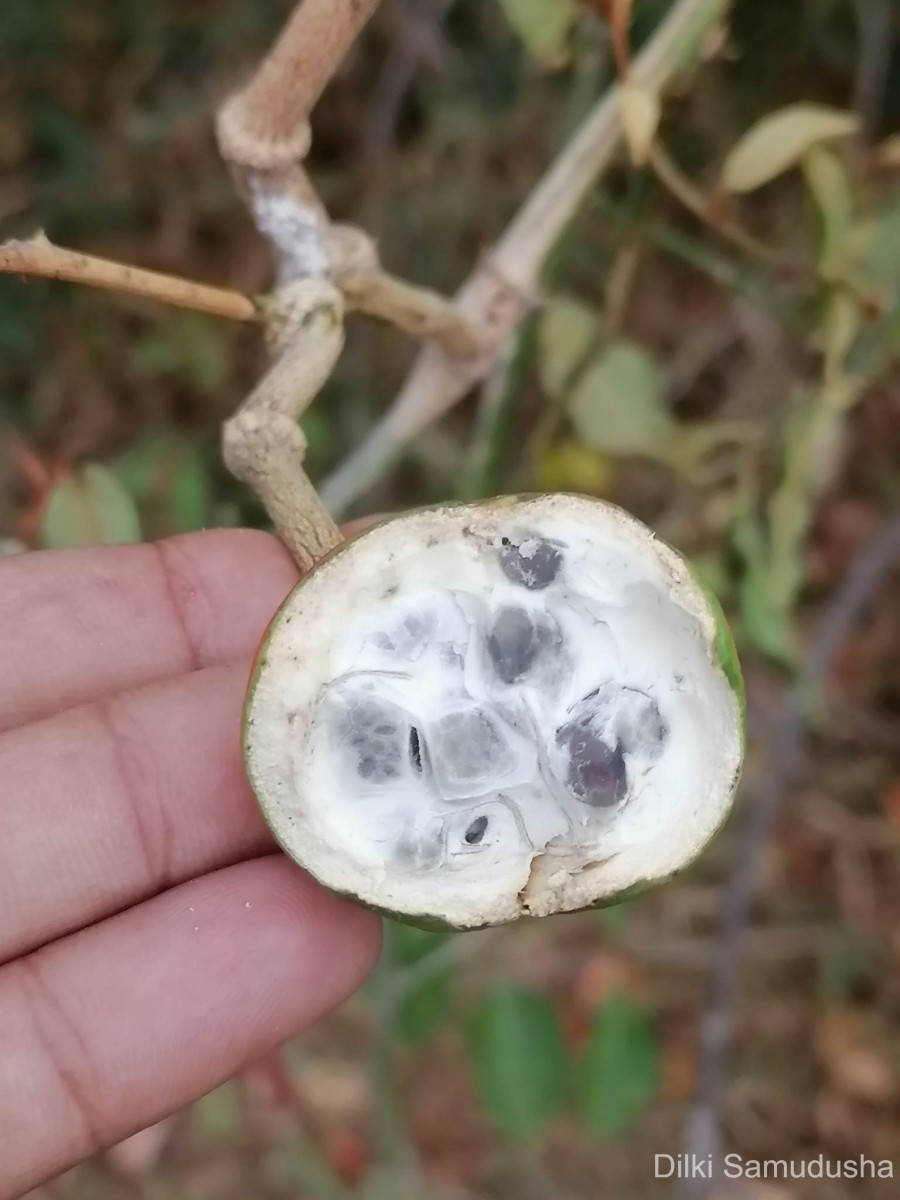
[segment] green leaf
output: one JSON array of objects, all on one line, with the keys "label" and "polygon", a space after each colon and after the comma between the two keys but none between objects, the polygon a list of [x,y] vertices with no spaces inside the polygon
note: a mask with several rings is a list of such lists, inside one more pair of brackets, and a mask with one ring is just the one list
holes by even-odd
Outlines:
[{"label": "green leaf", "polygon": [[[824,378],[830,382],[838,382],[844,374],[846,361],[852,350],[863,324],[862,306],[858,295],[847,288],[835,288],[830,293],[824,316],[822,334],[824,358]],[[848,402],[852,403],[852,388],[848,395]]]},{"label": "green leaf", "polygon": [[819,271],[826,281],[846,277],[850,264],[850,237],[854,216],[854,199],[851,181],[843,164],[834,152],[822,146],[815,146],[805,153],[802,162],[805,179],[821,216],[821,230],[819,260]]},{"label": "green leaf", "polygon": [[116,461],[115,468],[117,476],[136,501],[140,503],[149,527],[156,533],[186,532],[202,528],[208,523],[210,481],[207,461],[195,446],[172,430],[163,429],[149,432],[141,437]]},{"label": "green leaf", "polygon": [[743,633],[750,645],[762,654],[783,666],[793,668],[796,664],[797,649],[795,636],[787,613],[774,604],[769,588],[769,580],[764,562],[747,566],[738,587],[738,597]]},{"label": "green leaf", "polygon": [[230,1081],[209,1092],[193,1105],[192,1113],[205,1137],[216,1140],[233,1138],[242,1121],[241,1100],[240,1094],[234,1082]]},{"label": "green leaf", "polygon": [[753,190],[772,180],[796,164],[816,144],[853,133],[858,125],[858,119],[853,113],[808,103],[798,103],[766,115],[748,130],[731,149],[723,167],[721,186],[728,192],[741,193]]},{"label": "green leaf", "polygon": [[[397,1029],[401,1036],[411,1044],[420,1045],[427,1041],[436,1031],[449,1012],[453,975],[453,966],[449,964],[436,972],[403,997],[397,1016]],[[451,938],[458,935],[434,933],[397,923],[391,930],[394,967],[408,967],[425,960]]]},{"label": "green leaf", "polygon": [[770,590],[769,569],[769,547],[761,521],[751,504],[751,497],[742,491],[737,497],[730,533],[731,541],[742,567],[737,592],[743,634],[751,646],[777,663],[792,667],[796,661],[796,644],[793,629],[786,611],[775,604]]},{"label": "green leaf", "polygon": [[41,542],[47,548],[65,548],[105,544],[137,542],[141,537],[140,519],[134,502],[115,474],[100,464],[88,464],[81,471],[62,480],[54,489],[49,499],[41,528]]},{"label": "green leaf", "polygon": [[192,446],[183,445],[171,478],[169,495],[170,527],[177,532],[187,532],[201,529],[206,525],[209,503],[209,476],[206,462]]},{"label": "green leaf", "polygon": [[133,497],[142,504],[152,496],[166,470],[167,463],[177,450],[177,439],[170,431],[155,429],[146,432],[132,442],[115,463],[115,474]]},{"label": "green leaf", "polygon": [[570,33],[579,12],[577,0],[498,0],[509,23],[521,39],[532,56],[539,60],[552,63],[559,61],[565,54]]},{"label": "green leaf", "polygon": [[660,1052],[656,1028],[650,1017],[634,1000],[622,993],[611,993],[595,1014],[590,1039],[584,1061],[583,1116],[588,1129],[602,1137],[611,1137],[628,1127],[652,1101],[657,1091],[660,1067]]},{"label": "green leaf", "polygon": [[863,268],[867,278],[888,290],[894,303],[900,302],[900,190],[892,197],[865,230],[865,246],[863,254]]},{"label": "green leaf", "polygon": [[853,927],[837,928],[829,937],[829,944],[823,952],[818,965],[818,990],[825,999],[846,1004],[852,1001],[859,988],[877,976],[878,960],[874,946]]},{"label": "green leaf", "polygon": [[855,393],[842,378],[831,383],[823,383],[791,421],[785,443],[782,476],[768,503],[770,534],[769,593],[775,607],[786,612],[792,611],[804,582],[806,545],[818,501],[834,480],[841,460],[846,410]]},{"label": "green leaf", "polygon": [[150,331],[139,340],[132,352],[132,363],[139,376],[146,378],[177,376],[184,380],[200,394],[213,395],[221,389],[227,373],[227,346],[222,325],[204,315],[196,313],[180,313],[170,315],[164,327]]},{"label": "green leaf", "polygon": [[527,989],[506,985],[492,989],[477,1013],[473,1025],[476,1076],[480,1095],[491,1120],[504,1135],[518,1140],[533,1137],[560,1108],[565,1097],[567,1062],[562,1036],[555,1010],[546,999]]},{"label": "green leaf", "polygon": [[644,454],[662,458],[668,448],[668,440],[678,428],[665,406],[661,372],[654,358],[639,346],[623,339],[611,344],[593,360],[581,375],[569,399],[569,412],[576,429],[585,443],[604,452],[623,455]]},{"label": "green leaf", "polygon": [[615,939],[624,933],[627,925],[632,914],[635,901],[626,899],[597,910],[598,920],[610,938]]},{"label": "green leaf", "polygon": [[880,212],[871,220],[857,223],[853,233],[856,258],[864,279],[881,297],[883,310],[880,316],[866,321],[857,338],[846,366],[856,375],[871,378],[883,371],[893,359],[900,359],[900,191],[896,191],[883,205]]},{"label": "green leaf", "polygon": [[549,298],[542,309],[538,329],[539,374],[543,390],[552,397],[560,397],[571,383],[576,372],[583,365],[599,334],[601,318],[596,310],[569,296],[559,295]]}]

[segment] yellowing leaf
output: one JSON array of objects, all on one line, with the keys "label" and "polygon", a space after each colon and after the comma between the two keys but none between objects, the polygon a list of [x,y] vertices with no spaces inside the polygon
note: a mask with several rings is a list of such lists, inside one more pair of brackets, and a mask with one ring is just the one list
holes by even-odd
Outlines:
[{"label": "yellowing leaf", "polygon": [[536,484],[544,492],[571,491],[592,495],[602,495],[611,489],[615,470],[607,456],[573,439],[566,439],[545,453],[538,462]]},{"label": "yellowing leaf", "polygon": [[[845,288],[835,289],[829,300],[823,325],[823,334],[825,365],[824,378],[830,382],[837,382],[843,374],[846,360],[860,331],[863,321],[861,303],[857,294]],[[843,406],[836,398],[832,398],[838,408]],[[852,401],[852,388],[848,399]]]},{"label": "yellowing leaf", "polygon": [[832,280],[846,275],[849,266],[850,250],[850,237],[854,216],[854,203],[852,185],[843,164],[834,152],[818,144],[806,152],[801,160],[807,184],[819,211],[822,223],[819,269],[824,279]]},{"label": "yellowing leaf", "polygon": [[104,544],[138,542],[141,537],[140,520],[134,502],[115,474],[105,466],[89,463],[81,471],[62,480],[51,493],[41,527],[41,543],[48,548],[66,548]]},{"label": "yellowing leaf", "polygon": [[568,296],[560,295],[550,298],[542,309],[538,330],[539,371],[542,387],[547,394],[554,397],[561,395],[577,370],[582,365],[598,336],[601,316],[594,309]]},{"label": "yellowing leaf", "polygon": [[891,136],[879,145],[876,150],[876,159],[882,166],[889,167],[900,167],[900,133]]},{"label": "yellowing leaf", "polygon": [[654,358],[640,347],[621,338],[607,347],[586,369],[580,377],[569,399],[569,412],[580,437],[590,447],[615,454],[642,454],[659,457],[667,447],[667,441],[677,427],[664,405],[661,373]]},{"label": "yellowing leaf", "polygon": [[551,63],[558,62],[565,54],[570,33],[578,12],[577,0],[498,0],[509,23],[521,39],[532,56],[539,60]]},{"label": "yellowing leaf", "polygon": [[658,128],[661,114],[661,107],[658,95],[646,88],[634,83],[625,83],[620,87],[619,98],[623,131],[632,161],[636,166],[643,166],[648,161],[650,150]]},{"label": "yellowing leaf", "polygon": [[730,150],[723,168],[721,184],[727,192],[738,193],[751,191],[765,184],[795,165],[810,148],[821,142],[848,135],[856,130],[859,121],[854,114],[810,103],[799,103],[766,115],[748,130]]}]

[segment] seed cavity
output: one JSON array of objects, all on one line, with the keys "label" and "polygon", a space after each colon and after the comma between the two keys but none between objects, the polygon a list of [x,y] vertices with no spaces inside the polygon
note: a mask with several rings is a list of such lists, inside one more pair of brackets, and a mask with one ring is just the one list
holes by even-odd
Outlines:
[{"label": "seed cavity", "polygon": [[416,726],[410,727],[409,742],[409,750],[411,761],[416,771],[422,772],[422,763],[420,737]]},{"label": "seed cavity", "polygon": [[616,732],[626,754],[638,755],[652,761],[659,757],[668,741],[669,729],[654,700],[644,692],[633,688],[623,688],[616,723]]},{"label": "seed cavity", "polygon": [[545,539],[531,535],[520,539],[516,542],[504,536],[501,540],[502,548],[499,553],[499,564],[504,574],[511,582],[532,591],[543,590],[555,581],[563,565],[563,555],[558,547]]},{"label": "seed cavity", "polygon": [[446,713],[428,729],[429,756],[444,796],[462,798],[489,788],[491,781],[504,777],[515,767],[516,755],[498,720],[487,711],[474,707]]},{"label": "seed cavity", "polygon": [[602,739],[592,727],[589,716],[563,725],[557,732],[557,743],[568,755],[567,784],[576,798],[590,807],[599,808],[613,807],[626,797],[628,787],[626,764],[621,744],[617,742],[612,746]]},{"label": "seed cavity", "polygon": [[480,844],[483,839],[485,833],[488,825],[488,818],[483,815],[476,818],[468,827],[464,836],[466,844],[472,846]]},{"label": "seed cavity", "polygon": [[359,778],[371,784],[382,784],[398,780],[403,768],[403,752],[407,734],[407,722],[401,709],[370,694],[356,692],[344,695],[333,727],[333,735],[345,755],[349,754],[351,764]]},{"label": "seed cavity", "polygon": [[552,632],[549,624],[538,621],[524,608],[508,606],[498,610],[487,639],[487,647],[494,669],[501,680],[508,685],[519,681],[530,671],[539,655],[552,642]]}]

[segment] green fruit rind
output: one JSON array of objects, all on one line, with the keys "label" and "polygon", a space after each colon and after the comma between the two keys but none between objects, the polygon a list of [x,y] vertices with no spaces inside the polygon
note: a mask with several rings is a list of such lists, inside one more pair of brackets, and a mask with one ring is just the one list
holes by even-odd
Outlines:
[{"label": "green fruit rind", "polygon": [[716,635],[714,647],[718,662],[738,700],[740,710],[742,734],[746,736],[746,696],[743,675],[733,634],[718,597],[701,572],[690,560],[684,559],[697,585],[705,597],[716,623]]}]

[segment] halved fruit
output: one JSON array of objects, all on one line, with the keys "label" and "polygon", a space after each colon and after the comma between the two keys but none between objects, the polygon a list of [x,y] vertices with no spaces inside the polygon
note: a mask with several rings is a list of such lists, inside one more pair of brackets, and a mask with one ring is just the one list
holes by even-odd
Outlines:
[{"label": "halved fruit", "polygon": [[267,821],[286,852],[327,886],[407,921],[470,928],[612,902],[625,892],[664,879],[697,857],[730,809],[743,754],[743,702],[739,668],[723,616],[683,559],[639,522],[611,504],[560,494],[418,510],[382,523],[337,549],[296,587],[273,620],[253,674],[245,711],[245,767]]}]

